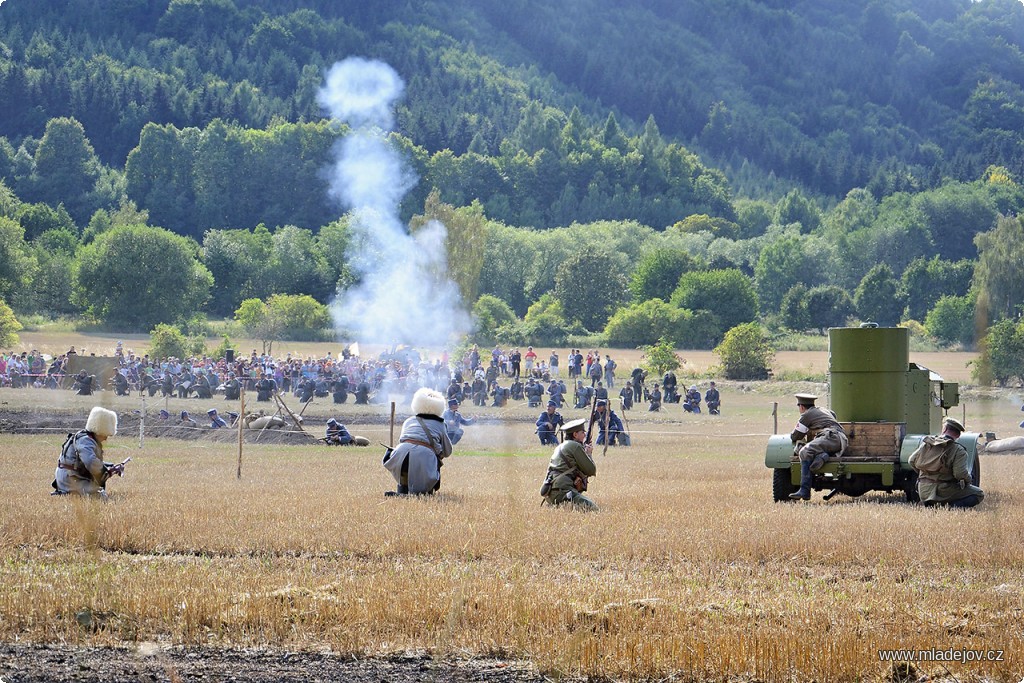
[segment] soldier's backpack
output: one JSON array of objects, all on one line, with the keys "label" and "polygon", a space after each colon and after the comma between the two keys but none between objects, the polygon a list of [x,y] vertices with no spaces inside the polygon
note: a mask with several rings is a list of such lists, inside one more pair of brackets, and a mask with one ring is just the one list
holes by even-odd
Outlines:
[{"label": "soldier's backpack", "polygon": [[957,445],[956,440],[939,437],[927,436],[922,440],[922,447],[914,462],[914,466],[921,474],[932,475],[940,473],[947,468],[952,459],[946,456],[951,455]]}]

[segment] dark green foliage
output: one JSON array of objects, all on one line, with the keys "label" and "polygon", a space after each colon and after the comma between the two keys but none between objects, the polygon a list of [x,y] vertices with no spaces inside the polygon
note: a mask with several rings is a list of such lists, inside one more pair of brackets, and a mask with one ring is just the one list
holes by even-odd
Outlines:
[{"label": "dark green foliage", "polygon": [[969,290],[974,271],[974,262],[966,260],[953,262],[942,260],[938,255],[930,259],[919,258],[910,263],[904,271],[901,278],[901,291],[906,300],[906,312],[907,318],[920,321],[928,314],[939,298],[945,295],[960,297],[965,296]]},{"label": "dark green foliage", "polygon": [[24,230],[17,222],[10,218],[0,217],[0,298],[16,304],[31,280],[37,266],[36,261],[24,239]]},{"label": "dark green foliage", "polygon": [[212,274],[198,261],[198,246],[191,240],[162,229],[143,226],[121,226],[99,235],[94,242],[81,250],[75,269],[75,290],[80,304],[101,322],[127,330],[146,330],[161,322],[174,323],[188,318],[207,302],[213,282]]},{"label": "dark green foliage", "polygon": [[811,327],[811,319],[808,308],[808,289],[803,283],[798,283],[789,289],[783,297],[780,307],[783,325],[790,330],[801,332]]},{"label": "dark green foliage", "polygon": [[1004,387],[1013,379],[1024,380],[1024,324],[1006,319],[994,324],[988,331],[981,343],[981,355],[975,366],[974,375],[981,384],[987,385],[994,381]]},{"label": "dark green foliage", "polygon": [[1019,317],[1024,307],[1024,274],[1021,269],[1024,264],[1024,221],[1019,217],[1000,217],[995,227],[990,231],[977,235],[975,241],[981,255],[974,275],[979,297],[979,305],[983,306],[988,321]]},{"label": "dark green foliage", "polygon": [[973,296],[951,296],[945,295],[939,298],[932,310],[928,312],[925,321],[925,326],[929,334],[944,343],[957,344],[967,347],[972,347],[975,340],[975,330],[974,317],[975,301]]},{"label": "dark green foliage", "polygon": [[609,251],[582,251],[572,255],[558,267],[555,282],[555,296],[570,319],[578,320],[587,330],[596,331],[604,328],[612,311],[627,298],[625,279]]},{"label": "dark green foliage", "polygon": [[701,272],[693,272],[684,274],[671,298],[671,303],[676,306],[696,312],[701,310],[710,312],[718,318],[721,324],[720,333],[735,326],[755,320],[758,314],[758,305],[756,293],[750,279],[737,269],[726,269]]},{"label": "dark green foliage", "polygon": [[45,203],[23,204],[18,214],[18,221],[25,230],[25,240],[34,240],[47,231],[56,230],[63,230],[73,234],[77,233],[77,228],[73,220],[64,208],[63,204],[59,204],[55,210]]},{"label": "dark green foliage", "polygon": [[905,306],[902,298],[899,293],[899,286],[888,265],[880,264],[870,270],[861,281],[855,292],[854,302],[858,316],[865,322],[875,322],[884,327],[892,327],[898,324]]},{"label": "dark green foliage", "polygon": [[610,346],[629,348],[652,344],[664,338],[676,348],[703,349],[711,348],[721,333],[721,324],[715,315],[707,311],[694,312],[677,308],[659,299],[653,299],[622,308],[614,313],[605,329],[605,336]]},{"label": "dark green foliage", "polygon": [[150,341],[149,352],[152,358],[158,359],[171,357],[188,358],[188,340],[178,327],[164,323],[160,323],[150,330]]},{"label": "dark green foliage", "polygon": [[819,274],[814,272],[813,262],[805,253],[803,241],[794,235],[776,240],[762,249],[754,272],[754,277],[761,310],[768,311],[778,310],[786,293],[796,284],[818,278]]},{"label": "dark green foliage", "polygon": [[818,207],[798,190],[793,190],[780,200],[776,208],[775,222],[780,225],[799,224],[802,233],[812,232],[818,228],[821,223],[821,213]]},{"label": "dark green foliage", "polygon": [[648,252],[641,258],[630,280],[629,288],[635,302],[641,302],[656,298],[667,301],[675,290],[682,275],[687,272],[704,269],[704,263],[683,250],[667,248],[659,248]]},{"label": "dark green foliage", "polygon": [[810,327],[818,329],[823,334],[828,328],[846,325],[849,317],[854,314],[854,304],[848,293],[843,288],[836,286],[819,286],[808,290],[806,294],[806,314]]},{"label": "dark green foliage", "polygon": [[512,309],[503,301],[494,296],[485,294],[480,297],[474,305],[472,310],[475,327],[474,340],[480,343],[487,344],[495,343],[497,332],[500,327],[507,325],[515,325],[518,321]]}]

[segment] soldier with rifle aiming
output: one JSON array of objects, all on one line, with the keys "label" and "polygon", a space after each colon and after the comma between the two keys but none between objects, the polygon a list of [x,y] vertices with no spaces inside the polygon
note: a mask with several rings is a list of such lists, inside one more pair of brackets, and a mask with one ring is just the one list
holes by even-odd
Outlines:
[{"label": "soldier with rifle aiming", "polygon": [[588,489],[588,478],[596,475],[597,468],[592,456],[592,448],[586,428],[586,420],[578,419],[567,423],[561,428],[565,439],[553,452],[541,491],[544,501],[553,506],[568,504],[581,511],[596,511],[599,507],[583,493]]}]

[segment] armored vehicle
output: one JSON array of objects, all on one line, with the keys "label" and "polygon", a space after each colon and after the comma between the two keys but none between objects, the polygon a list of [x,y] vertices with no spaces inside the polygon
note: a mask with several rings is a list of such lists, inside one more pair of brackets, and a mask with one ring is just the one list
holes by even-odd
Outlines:
[{"label": "armored vehicle", "polygon": [[[959,384],[945,381],[936,374],[909,361],[909,330],[902,328],[885,328],[869,323],[857,328],[834,328],[829,331],[829,367],[830,407],[842,425],[849,439],[849,446],[840,457],[830,457],[823,469],[814,474],[812,488],[817,491],[828,490],[826,500],[839,493],[855,497],[871,491],[903,492],[909,502],[917,502],[917,475],[907,462],[925,435],[939,433],[947,411],[959,404]],[[773,497],[775,501],[789,501],[789,495],[800,487],[800,465],[789,434],[770,436],[765,459],[765,465],[773,470]],[[966,431],[958,440],[967,450],[974,485],[980,485],[980,464],[977,450],[979,434]]]}]

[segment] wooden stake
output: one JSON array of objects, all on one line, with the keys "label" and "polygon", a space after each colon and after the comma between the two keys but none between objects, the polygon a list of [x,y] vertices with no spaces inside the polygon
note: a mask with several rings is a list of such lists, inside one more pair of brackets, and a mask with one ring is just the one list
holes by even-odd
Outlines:
[{"label": "wooden stake", "polygon": [[243,430],[245,426],[245,395],[244,382],[240,383],[239,399],[240,403],[238,423],[238,453],[237,472],[236,477],[240,480],[241,476],[243,447]]},{"label": "wooden stake", "polygon": [[773,402],[773,408],[772,412],[773,420],[773,434],[778,434],[778,402]]},{"label": "wooden stake", "polygon": [[396,404],[393,400],[390,404],[390,437],[389,444],[393,447],[395,442],[394,435],[395,424]]}]

